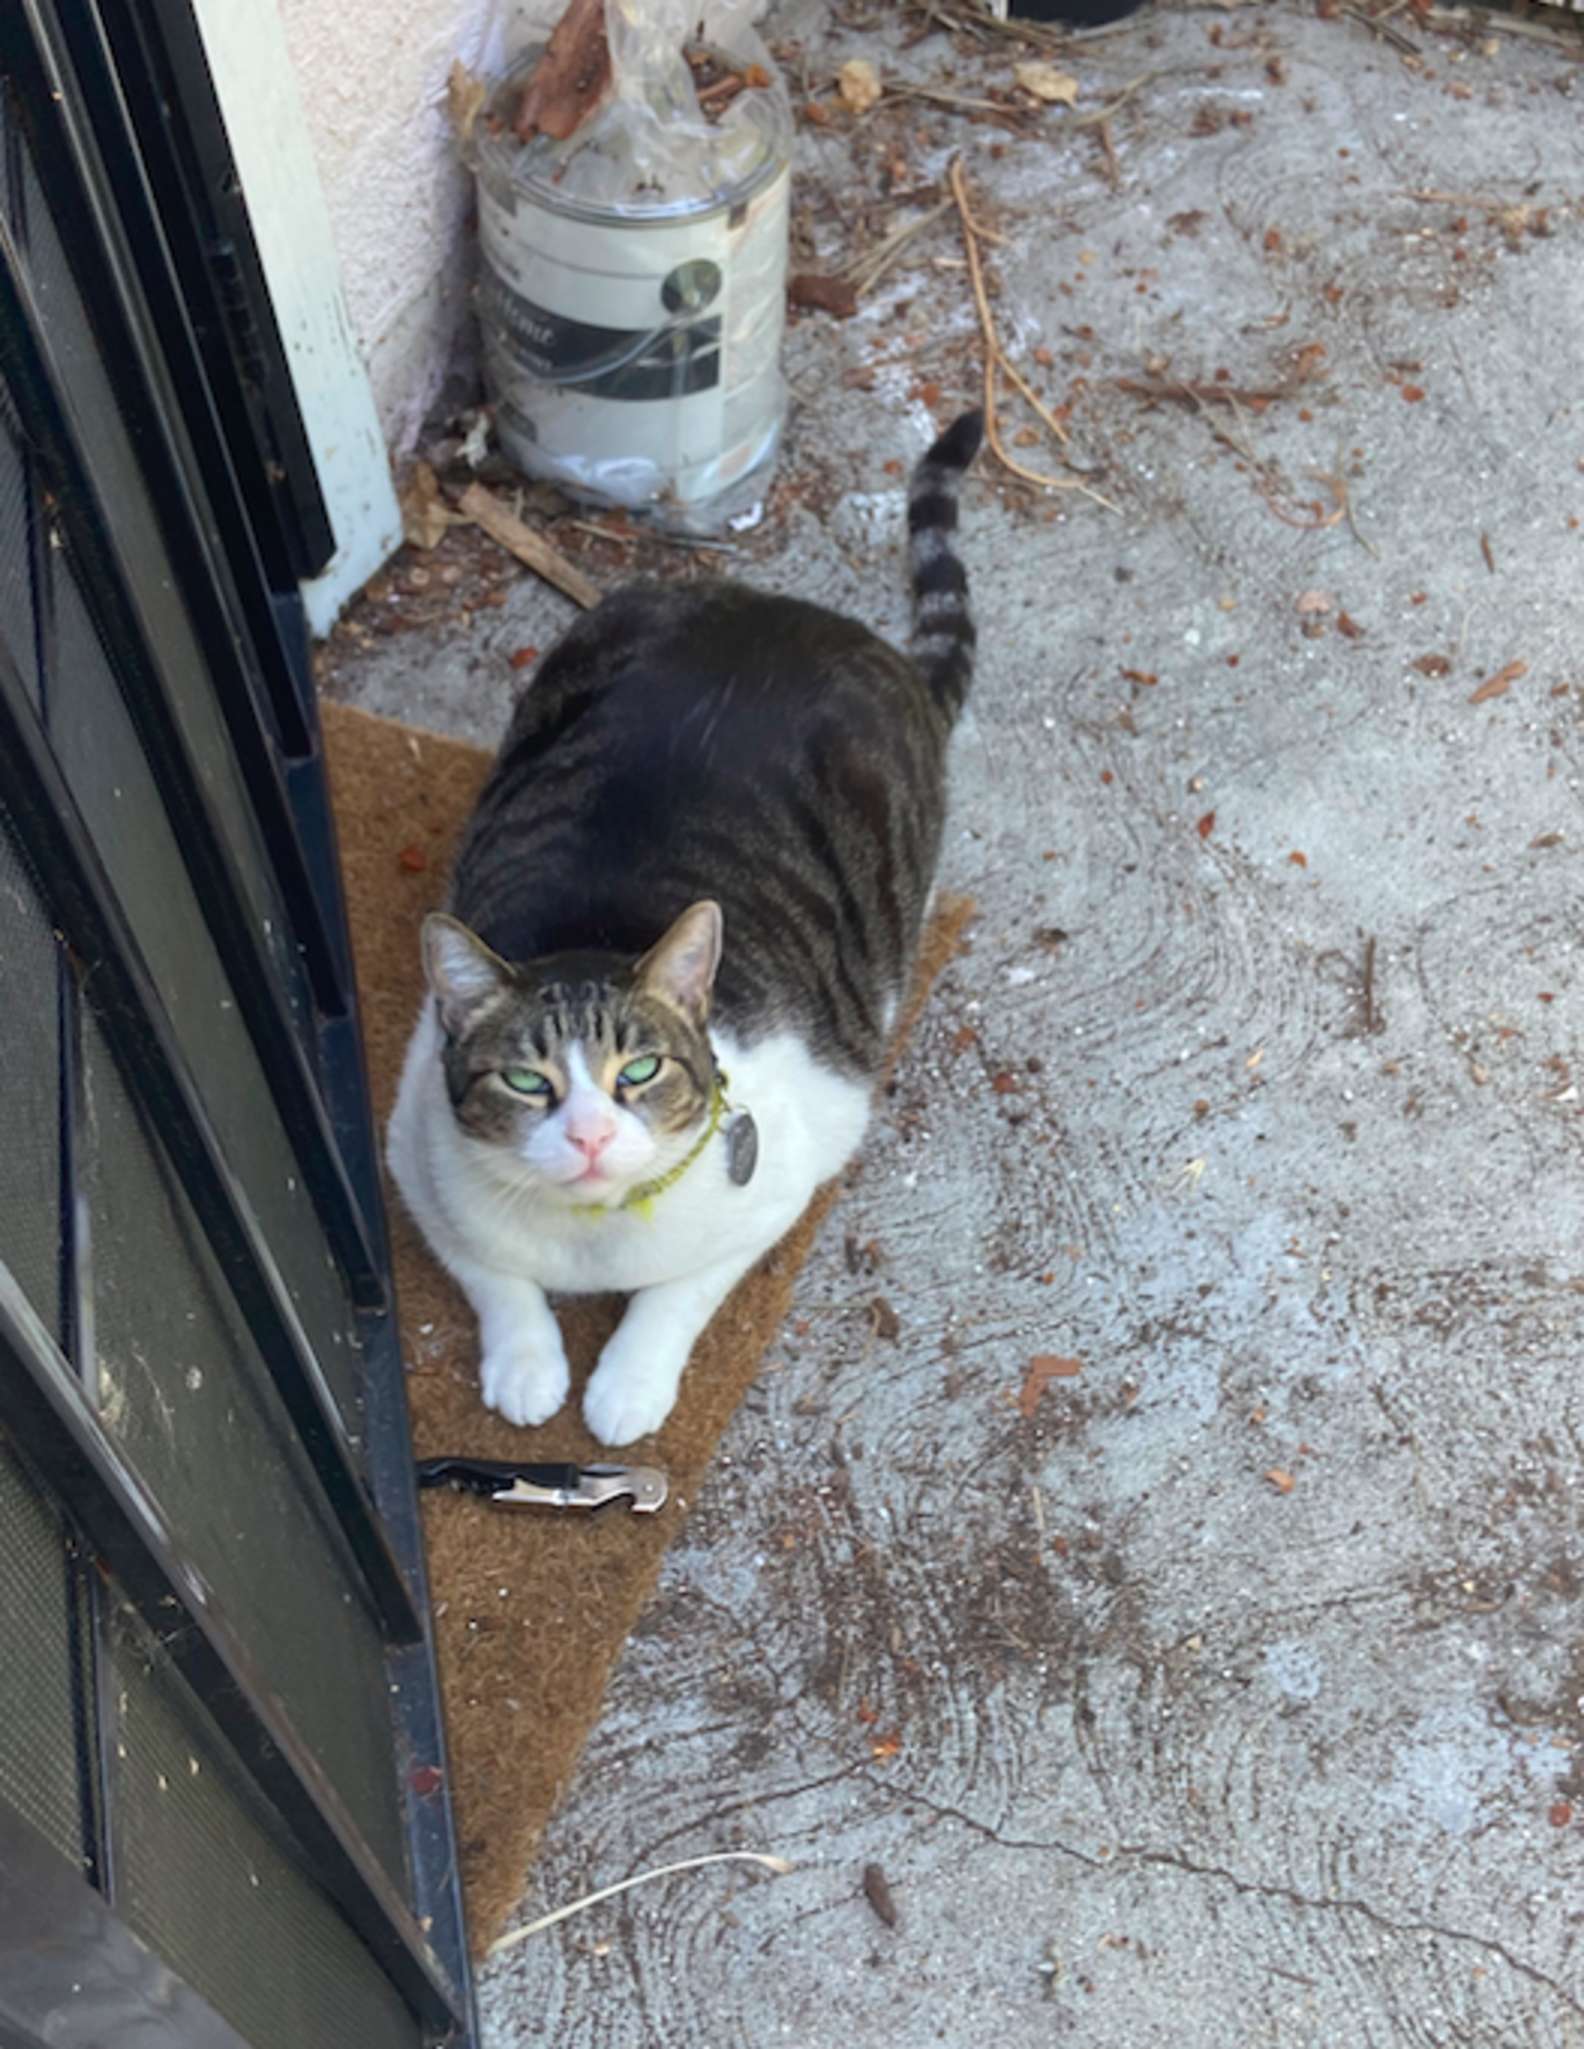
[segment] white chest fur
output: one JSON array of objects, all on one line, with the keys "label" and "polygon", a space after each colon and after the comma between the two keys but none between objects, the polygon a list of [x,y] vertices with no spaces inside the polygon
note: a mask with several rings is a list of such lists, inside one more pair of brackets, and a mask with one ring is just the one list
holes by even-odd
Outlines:
[{"label": "white chest fur", "polygon": [[799,1040],[783,1033],[747,1049],[718,1032],[713,1039],[721,1067],[730,1079],[730,1102],[753,1113],[759,1136],[757,1169],[746,1187],[730,1182],[724,1133],[716,1137],[685,1173],[647,1208],[587,1215],[540,1191],[498,1154],[459,1131],[446,1096],[433,1003],[426,1002],[414,1032],[388,1134],[388,1162],[405,1202],[439,1257],[467,1285],[473,1267],[527,1281],[551,1292],[635,1292],[740,1259],[746,1268],[795,1221],[819,1184],[840,1170],[860,1142],[869,1112],[868,1090],[819,1066]]}]

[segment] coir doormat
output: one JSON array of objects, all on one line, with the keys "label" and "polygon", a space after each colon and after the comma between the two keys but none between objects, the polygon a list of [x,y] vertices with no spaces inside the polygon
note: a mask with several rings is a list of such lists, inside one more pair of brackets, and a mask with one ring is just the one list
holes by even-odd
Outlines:
[{"label": "coir doormat", "polygon": [[[823,1189],[804,1218],[730,1297],[696,1348],[676,1407],[656,1439],[634,1448],[635,1460],[661,1465],[670,1479],[670,1500],[657,1516],[635,1517],[616,1506],[593,1517],[505,1511],[441,1489],[423,1496],[423,1512],[462,1869],[473,1946],[481,1953],[515,1913],[538,1840],[597,1712],[608,1673],[654,1582],[662,1555],[699,1485],[717,1442],[787,1313],[795,1277],[838,1190]],[[323,707],[325,747],[339,835],[375,1113],[382,1131],[423,987],[417,938],[421,918],[441,900],[456,841],[490,762],[482,750],[332,703]],[[572,1401],[541,1429],[518,1430],[484,1408],[477,1389],[475,1323],[464,1299],[429,1254],[392,1191],[391,1226],[403,1353],[416,1454],[586,1462],[609,1456],[583,1429],[576,1397],[620,1311],[621,1302],[579,1298],[557,1304],[575,1381]],[[941,903],[926,934],[915,994],[896,1041],[903,1042],[934,979],[956,951],[972,905],[958,898]]]}]

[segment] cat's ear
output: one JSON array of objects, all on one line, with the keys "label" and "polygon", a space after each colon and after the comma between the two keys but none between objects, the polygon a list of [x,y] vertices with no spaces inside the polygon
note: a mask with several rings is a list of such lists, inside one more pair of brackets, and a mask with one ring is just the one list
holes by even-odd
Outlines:
[{"label": "cat's ear", "polygon": [[461,921],[442,913],[432,913],[423,920],[422,947],[427,982],[438,1003],[443,1027],[450,1036],[463,1035],[488,1004],[507,990],[511,981],[511,969]]},{"label": "cat's ear", "polygon": [[708,1014],[711,993],[722,952],[723,919],[719,905],[705,899],[686,909],[636,967],[637,986],[686,1015],[695,1025],[702,1027]]}]

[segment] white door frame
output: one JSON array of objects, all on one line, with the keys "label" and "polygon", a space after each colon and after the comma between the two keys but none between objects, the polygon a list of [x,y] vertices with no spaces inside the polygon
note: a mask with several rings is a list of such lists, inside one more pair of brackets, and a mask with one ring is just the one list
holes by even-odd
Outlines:
[{"label": "white door frame", "polygon": [[313,634],[327,634],[346,602],[402,542],[401,519],[370,381],[353,337],[326,203],[279,13],[273,0],[192,0],[337,548],[331,562],[301,589]]}]

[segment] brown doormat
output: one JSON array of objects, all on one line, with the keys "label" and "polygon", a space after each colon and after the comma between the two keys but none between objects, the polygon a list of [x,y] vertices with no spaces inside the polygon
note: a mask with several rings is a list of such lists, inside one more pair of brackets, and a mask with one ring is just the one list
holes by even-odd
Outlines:
[{"label": "brown doormat", "polygon": [[[637,1518],[616,1506],[591,1518],[506,1511],[445,1491],[424,1496],[424,1519],[464,1886],[473,1944],[481,1953],[517,1907],[539,1836],[596,1716],[609,1668],[634,1623],[722,1432],[788,1311],[794,1279],[838,1190],[833,1185],[727,1301],[695,1350],[676,1410],[636,1459],[660,1465],[670,1477],[671,1498],[659,1515]],[[325,704],[323,720],[376,1116],[383,1130],[421,993],[418,923],[441,898],[455,842],[490,762],[484,751],[345,707]],[[393,1196],[391,1212],[395,1275],[416,1453],[583,1462],[608,1456],[584,1430],[575,1399],[541,1429],[518,1429],[485,1409],[477,1392],[475,1320]],[[619,1301],[579,1299],[557,1304],[577,1389],[621,1310]],[[934,979],[955,953],[972,904],[944,899],[927,932],[915,994],[896,1041],[904,1040]]]}]

